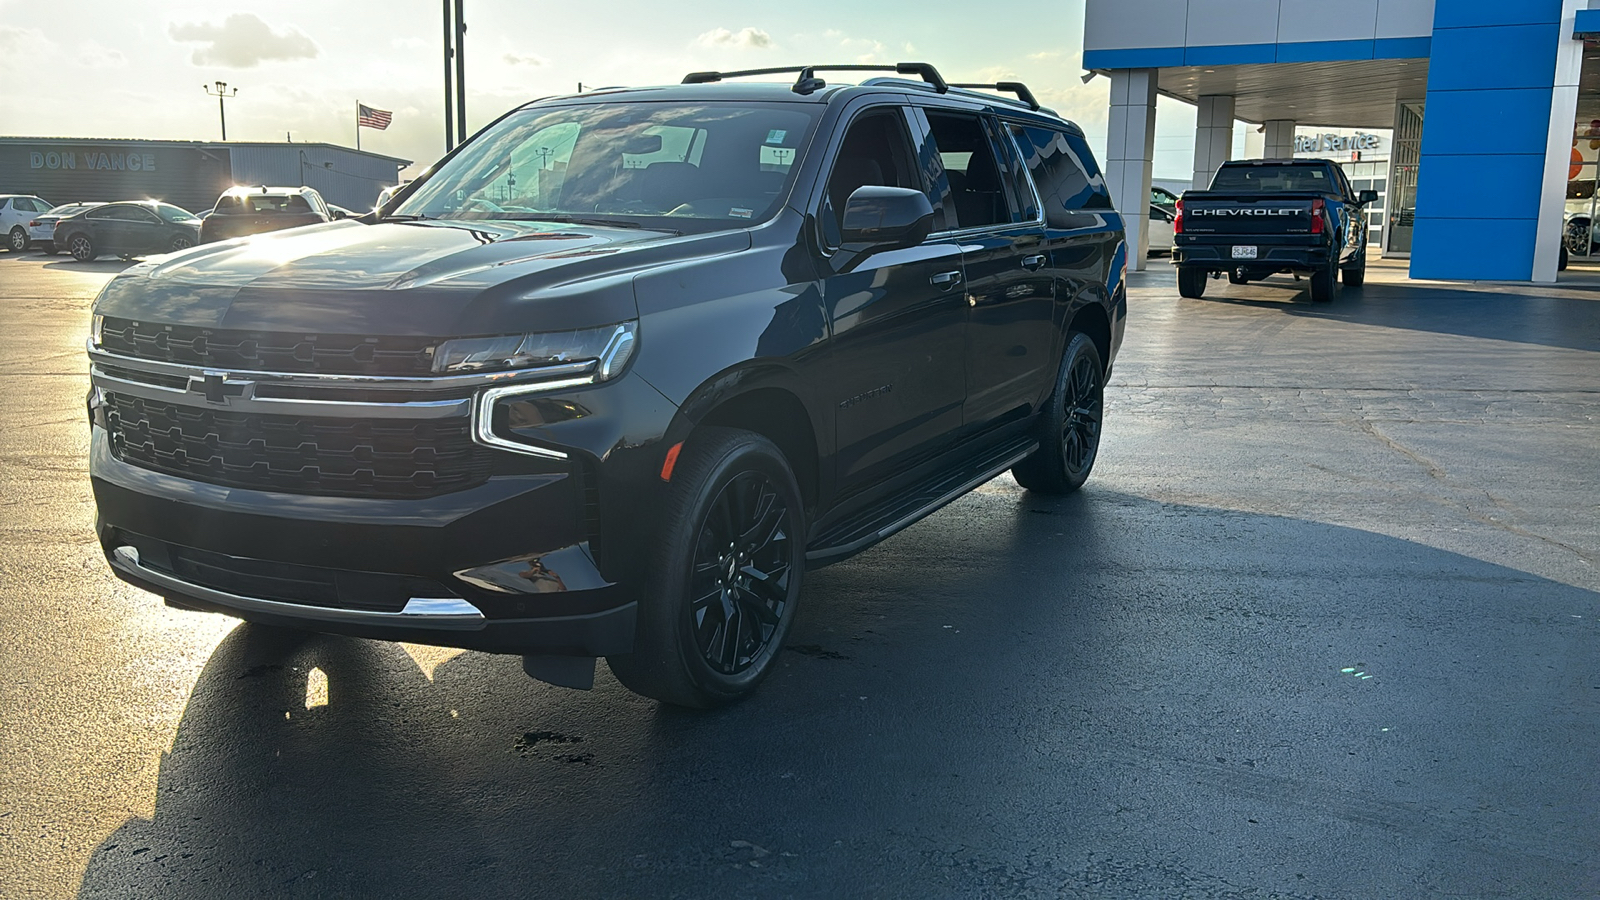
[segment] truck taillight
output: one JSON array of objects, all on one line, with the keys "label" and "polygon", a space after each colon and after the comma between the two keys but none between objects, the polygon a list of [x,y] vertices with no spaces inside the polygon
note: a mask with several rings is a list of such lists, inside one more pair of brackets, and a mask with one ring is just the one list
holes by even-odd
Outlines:
[{"label": "truck taillight", "polygon": [[1175,205],[1175,216],[1173,222],[1173,230],[1175,234],[1182,234],[1184,231],[1184,206],[1183,202],[1180,198]]},{"label": "truck taillight", "polygon": [[1319,235],[1323,233],[1325,229],[1324,212],[1326,203],[1323,199],[1317,198],[1312,200],[1312,219],[1310,233],[1314,235]]}]

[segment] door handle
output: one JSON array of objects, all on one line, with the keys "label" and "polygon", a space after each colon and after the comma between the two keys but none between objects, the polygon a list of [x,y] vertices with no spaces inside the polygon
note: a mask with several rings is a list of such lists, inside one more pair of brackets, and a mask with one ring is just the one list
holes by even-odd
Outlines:
[{"label": "door handle", "polygon": [[1035,270],[1043,266],[1045,262],[1045,255],[1031,255],[1024,258],[1021,264],[1023,268],[1030,270]]},{"label": "door handle", "polygon": [[951,271],[934,274],[930,279],[930,283],[936,286],[939,286],[947,290],[953,287],[962,280],[962,273],[959,271]]}]

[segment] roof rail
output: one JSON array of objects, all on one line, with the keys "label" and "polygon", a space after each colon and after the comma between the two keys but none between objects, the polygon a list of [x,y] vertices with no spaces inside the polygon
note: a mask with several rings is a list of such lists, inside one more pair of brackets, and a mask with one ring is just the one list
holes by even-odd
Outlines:
[{"label": "roof rail", "polygon": [[1016,94],[1018,98],[1032,110],[1037,111],[1041,109],[1040,104],[1026,85],[1020,82],[1012,82],[1008,81],[990,84],[970,83],[950,84],[949,87],[965,89],[972,89],[989,90]]},{"label": "roof rail", "polygon": [[903,62],[893,65],[822,65],[766,68],[724,72],[693,72],[684,77],[681,84],[699,84],[717,82],[730,78],[777,74],[797,73],[798,77],[791,90],[799,94],[809,94],[826,86],[826,81],[816,77],[814,73],[828,71],[887,71],[902,74],[919,76],[939,93],[946,93],[949,87],[932,64],[917,62]]}]

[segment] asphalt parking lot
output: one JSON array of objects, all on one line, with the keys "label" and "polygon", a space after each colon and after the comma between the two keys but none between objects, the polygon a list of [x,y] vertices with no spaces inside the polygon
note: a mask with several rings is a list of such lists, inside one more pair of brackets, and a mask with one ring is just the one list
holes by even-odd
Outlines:
[{"label": "asphalt parking lot", "polygon": [[1178,300],[1170,267],[1134,276],[1127,341],[1116,366],[1100,463],[1086,490],[1065,500],[1028,495],[1006,475],[860,557],[809,576],[787,659],[752,702],[706,715],[673,711],[624,692],[602,667],[595,691],[582,694],[529,681],[514,658],[286,633],[174,609],[111,578],[92,537],[82,343],[94,294],[125,263],[0,253],[0,550],[0,787],[0,898],[427,897],[1596,897],[1600,880],[1600,291],[1579,279],[1552,287],[1408,283],[1396,266],[1376,266],[1366,287],[1318,307],[1287,277],[1241,288],[1213,281],[1207,300]]}]

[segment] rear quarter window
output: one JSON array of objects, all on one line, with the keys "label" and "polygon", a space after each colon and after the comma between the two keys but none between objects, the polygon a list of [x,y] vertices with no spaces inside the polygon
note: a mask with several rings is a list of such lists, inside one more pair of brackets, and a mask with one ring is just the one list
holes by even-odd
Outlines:
[{"label": "rear quarter window", "polygon": [[1095,224],[1094,214],[1112,210],[1113,206],[1102,176],[1083,142],[1064,132],[1040,126],[1008,123],[1044,206],[1047,225],[1054,228],[1083,228]]}]

